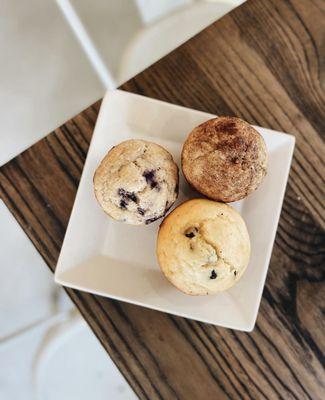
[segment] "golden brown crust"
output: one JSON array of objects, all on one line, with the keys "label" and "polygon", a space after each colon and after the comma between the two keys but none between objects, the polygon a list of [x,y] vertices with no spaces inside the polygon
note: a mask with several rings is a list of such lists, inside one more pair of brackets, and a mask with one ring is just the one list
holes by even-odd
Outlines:
[{"label": "golden brown crust", "polygon": [[197,190],[208,197],[219,201],[230,202],[242,199],[258,187],[266,173],[267,163],[267,152],[264,140],[260,134],[248,123],[236,117],[219,117],[202,123],[191,132],[184,144],[182,152],[182,170],[187,181]]},{"label": "golden brown crust", "polygon": [[205,199],[193,199],[183,203],[173,210],[164,220],[160,226],[157,239],[157,245],[156,249],[158,262],[164,275],[176,288],[189,295],[204,295],[211,294],[226,290],[233,286],[244,274],[249,260],[250,252],[250,244],[249,237],[245,223],[241,216],[234,209],[228,205]]}]

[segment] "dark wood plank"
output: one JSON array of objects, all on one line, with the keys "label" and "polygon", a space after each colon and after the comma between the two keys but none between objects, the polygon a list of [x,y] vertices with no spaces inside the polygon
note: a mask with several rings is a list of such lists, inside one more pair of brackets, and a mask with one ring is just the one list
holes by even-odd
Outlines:
[{"label": "dark wood plank", "polygon": [[[324,104],[322,51],[324,2],[317,0],[306,2],[298,0],[250,0],[123,86],[125,90],[218,114],[238,115],[252,123],[292,133],[296,136],[297,144],[269,271],[256,327],[253,333],[246,334],[195,322],[73,290],[67,291],[100,341],[126,377],[139,397],[145,399],[323,399],[325,390],[324,359],[325,258],[324,169]],[[98,102],[0,169],[0,195],[53,271],[56,264],[100,104]]]}]

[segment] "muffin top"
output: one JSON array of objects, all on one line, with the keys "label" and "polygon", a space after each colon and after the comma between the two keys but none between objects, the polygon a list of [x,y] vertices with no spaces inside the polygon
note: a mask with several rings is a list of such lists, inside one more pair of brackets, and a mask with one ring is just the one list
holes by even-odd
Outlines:
[{"label": "muffin top", "polygon": [[142,140],[127,140],[112,148],[101,162],[94,175],[94,184],[95,196],[106,213],[114,219],[135,225],[148,224],[163,216],[176,200],[178,193],[178,168],[169,152],[162,147],[154,143]]},{"label": "muffin top", "polygon": [[160,227],[157,242],[157,255],[159,264],[164,274],[172,284],[185,293],[192,295],[204,295],[226,290],[232,286],[241,278],[248,264],[250,253],[250,240],[244,220],[233,208],[225,204],[205,199],[195,199],[186,202],[177,207],[165,218]]},{"label": "muffin top", "polygon": [[189,135],[183,146],[182,155],[182,169],[185,177],[190,184],[200,192],[210,198],[218,201],[229,202],[240,200],[257,189],[266,173],[267,165],[267,149],[263,138],[253,127],[246,122],[236,117],[220,117],[206,121],[194,129]]}]

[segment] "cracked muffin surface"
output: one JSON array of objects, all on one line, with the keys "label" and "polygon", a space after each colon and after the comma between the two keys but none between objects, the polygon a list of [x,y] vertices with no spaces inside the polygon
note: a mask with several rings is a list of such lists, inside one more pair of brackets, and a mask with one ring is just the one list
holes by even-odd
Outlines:
[{"label": "cracked muffin surface", "polygon": [[250,250],[250,242],[248,232],[244,221],[238,212],[228,205],[205,199],[194,199],[181,204],[166,217],[160,227],[157,240],[157,256],[160,267],[169,281],[180,290],[191,295],[202,295],[211,294],[226,290],[235,284],[242,276],[249,262]]},{"label": "cracked muffin surface", "polygon": [[116,220],[135,225],[148,224],[163,216],[174,203],[178,195],[178,168],[169,152],[159,145],[148,141],[131,139],[123,142],[112,148],[103,159],[94,174],[94,187],[95,195],[100,205],[109,216]]},{"label": "cracked muffin surface", "polygon": [[214,200],[226,202],[233,202],[241,199],[257,189],[266,173],[267,167],[267,150],[263,137],[248,123],[236,117],[219,117],[207,121],[198,126],[190,133],[183,146],[182,155],[182,170],[187,181],[201,193]]}]

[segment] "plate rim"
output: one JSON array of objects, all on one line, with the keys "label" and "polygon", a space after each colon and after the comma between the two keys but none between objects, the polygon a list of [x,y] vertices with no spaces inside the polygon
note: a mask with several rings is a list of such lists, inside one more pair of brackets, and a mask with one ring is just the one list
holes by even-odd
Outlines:
[{"label": "plate rim", "polygon": [[281,206],[277,211],[275,218],[276,222],[272,234],[272,239],[267,249],[267,253],[263,264],[267,265],[264,269],[262,278],[262,282],[257,289],[257,299],[254,304],[254,311],[245,319],[245,323],[235,326],[235,324],[221,324],[206,318],[196,318],[187,313],[183,313],[176,311],[170,311],[162,308],[151,303],[145,303],[126,297],[109,294],[99,290],[88,288],[70,281],[62,279],[62,271],[60,275],[60,264],[66,241],[69,236],[69,229],[71,226],[73,217],[74,217],[79,199],[80,191],[88,165],[98,128],[99,123],[106,111],[106,104],[115,96],[121,96],[139,98],[143,101],[153,102],[166,107],[170,107],[200,114],[214,119],[217,115],[171,103],[165,101],[118,89],[107,91],[102,101],[84,165],[65,234],[56,266],[54,276],[54,281],[58,284],[78,290],[116,300],[125,302],[158,311],[218,326],[242,331],[251,332],[255,326],[268,272],[278,225],[283,205],[283,201],[286,190],[294,152],[296,137],[287,133],[253,125],[254,128],[261,129],[278,134],[287,139],[288,157],[285,174],[285,184],[281,187],[282,191],[278,196]]}]

